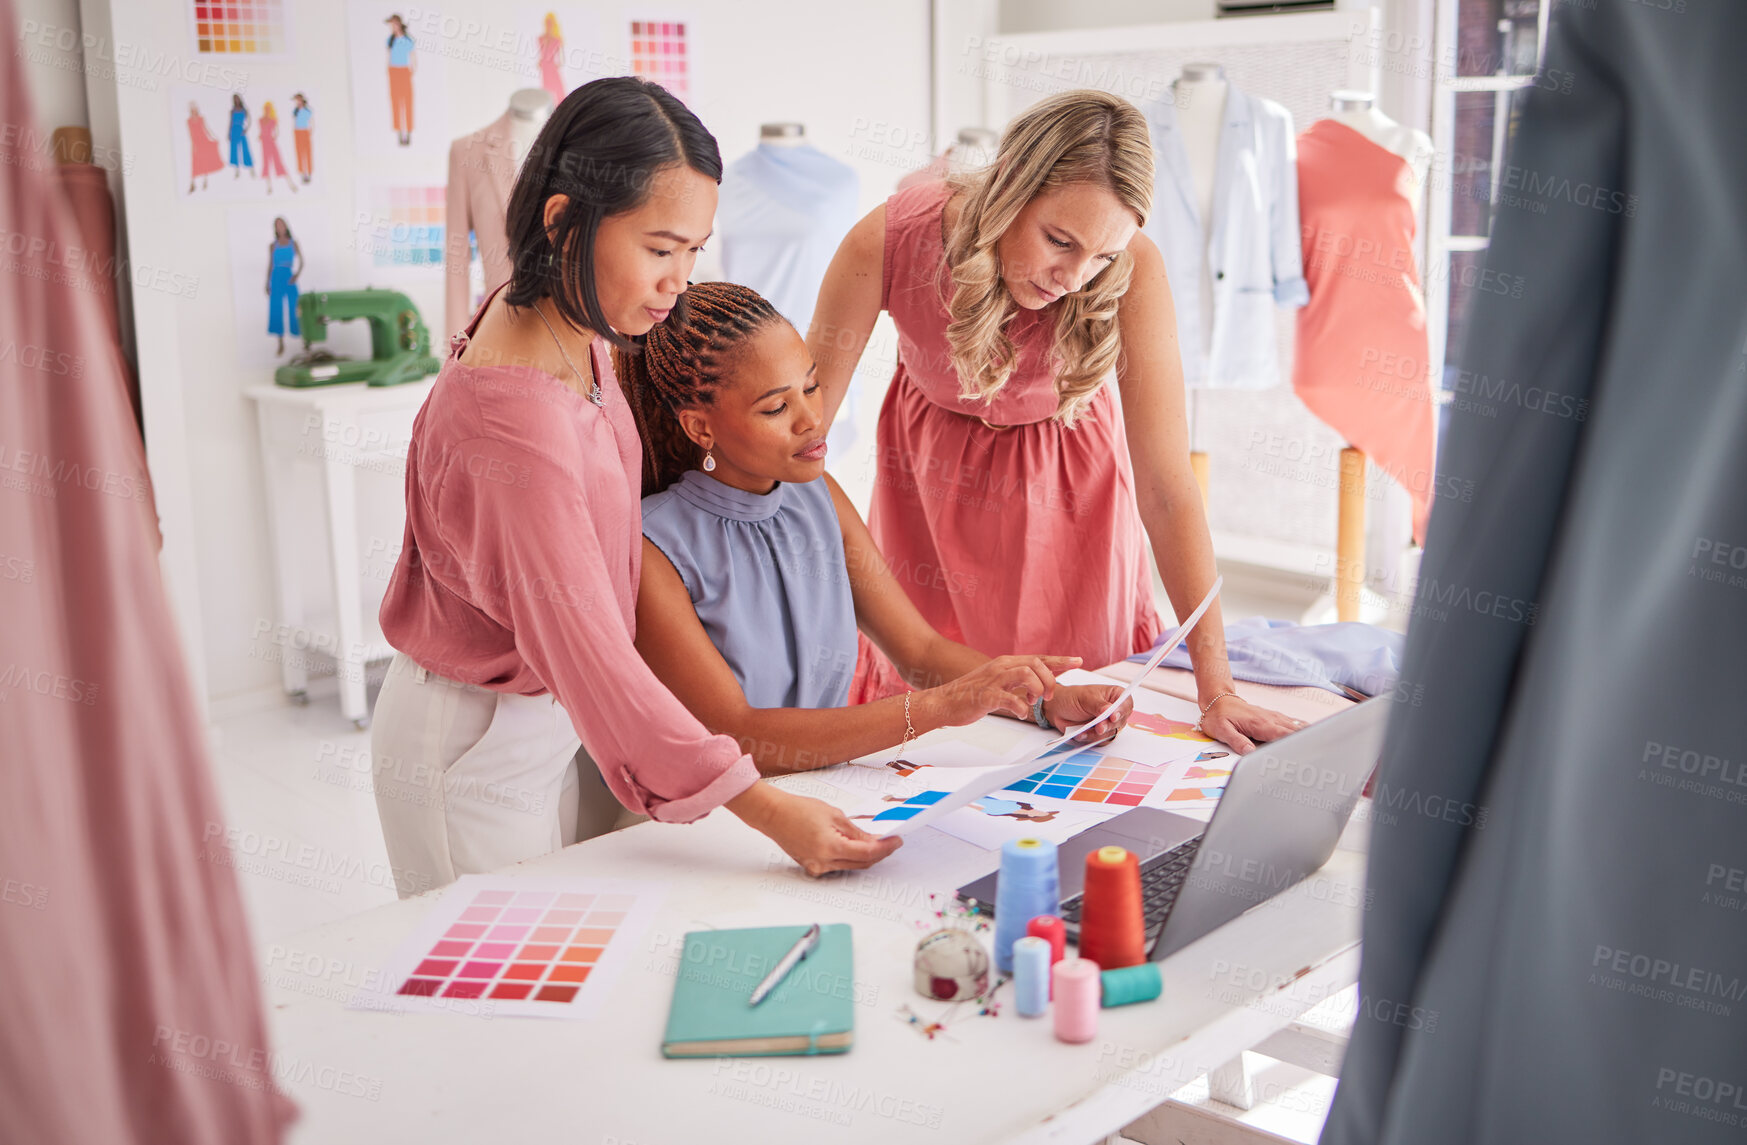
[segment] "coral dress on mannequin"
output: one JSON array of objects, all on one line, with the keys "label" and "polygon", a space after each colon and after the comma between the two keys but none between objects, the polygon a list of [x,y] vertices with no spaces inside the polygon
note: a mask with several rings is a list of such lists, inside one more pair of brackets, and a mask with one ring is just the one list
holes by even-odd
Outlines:
[{"label": "coral dress on mannequin", "polygon": [[1413,500],[1413,537],[1423,544],[1432,490],[1434,427],[1425,308],[1414,260],[1416,183],[1410,162],[1347,126],[1327,118],[1312,125],[1298,139],[1298,186],[1304,242],[1304,272],[1311,300],[1299,311],[1293,382],[1296,395],[1317,416],[1402,484]]}]

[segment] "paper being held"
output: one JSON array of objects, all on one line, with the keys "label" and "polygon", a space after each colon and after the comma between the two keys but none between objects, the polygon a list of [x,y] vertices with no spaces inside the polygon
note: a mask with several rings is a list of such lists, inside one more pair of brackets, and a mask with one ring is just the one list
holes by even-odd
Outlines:
[{"label": "paper being held", "polygon": [[876,820],[865,825],[869,830],[881,835],[905,835],[921,827],[930,825],[956,809],[963,807],[983,795],[1000,790],[1033,773],[1039,760],[1057,752],[1078,750],[1079,746],[1070,742],[1079,733],[1114,714],[1142,683],[1150,672],[1183,641],[1209,609],[1222,587],[1223,577],[1218,577],[1196,609],[1179,628],[1174,638],[1160,645],[1136,676],[1122,690],[1112,703],[1092,719],[1068,729],[1040,748],[1011,764],[968,775],[950,791],[925,793],[939,797],[913,804],[913,809],[901,819]]}]

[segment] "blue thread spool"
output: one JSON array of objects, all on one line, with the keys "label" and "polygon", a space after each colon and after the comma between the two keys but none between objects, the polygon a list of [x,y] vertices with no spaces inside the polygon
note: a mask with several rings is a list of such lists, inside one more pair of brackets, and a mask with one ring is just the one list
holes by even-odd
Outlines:
[{"label": "blue thread spool", "polygon": [[1003,846],[996,894],[995,961],[1000,972],[1009,973],[1013,970],[1013,947],[1016,940],[1025,936],[1028,922],[1036,916],[1057,914],[1060,908],[1057,845],[1032,836],[1007,841]]},{"label": "blue thread spool", "polygon": [[1162,977],[1158,963],[1149,961],[1133,966],[1102,971],[1101,977],[1101,1006],[1107,1008],[1154,1000],[1162,994]]},{"label": "blue thread spool", "polygon": [[1027,935],[1015,941],[1012,952],[1017,1013],[1025,1017],[1037,1017],[1047,1012],[1050,992],[1051,948],[1047,939]]}]

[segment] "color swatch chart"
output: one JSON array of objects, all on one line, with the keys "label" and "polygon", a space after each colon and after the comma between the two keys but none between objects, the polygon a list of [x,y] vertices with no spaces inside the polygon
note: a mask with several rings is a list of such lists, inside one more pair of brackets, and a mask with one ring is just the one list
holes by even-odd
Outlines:
[{"label": "color swatch chart", "polygon": [[444,264],[446,187],[433,185],[400,185],[379,184],[359,189],[369,212],[356,223],[356,244],[366,268],[440,270]]},{"label": "color swatch chart", "polygon": [[[618,884],[585,885],[581,880],[540,886],[534,880],[470,876],[451,887],[424,926],[404,945],[376,990],[393,994],[386,1008],[444,1010],[454,1012],[563,1017],[583,1016],[582,1001],[603,996],[604,984],[637,941],[654,901]],[[354,999],[357,1008],[384,1008],[380,995],[365,1005]],[[458,1006],[455,1000],[479,1000],[486,1005]]]},{"label": "color swatch chart", "polygon": [[631,21],[631,60],[633,73],[657,82],[682,99],[688,94],[688,64],[686,26],[684,22],[662,21]]},{"label": "color swatch chart", "polygon": [[286,14],[283,0],[234,0],[224,3],[211,3],[196,0],[191,6],[197,52],[209,54],[279,54],[287,51]]},{"label": "color swatch chart", "polygon": [[1129,807],[1139,806],[1161,777],[1160,772],[1137,763],[1086,749],[1066,757],[1009,786],[1006,790],[1074,801]]}]

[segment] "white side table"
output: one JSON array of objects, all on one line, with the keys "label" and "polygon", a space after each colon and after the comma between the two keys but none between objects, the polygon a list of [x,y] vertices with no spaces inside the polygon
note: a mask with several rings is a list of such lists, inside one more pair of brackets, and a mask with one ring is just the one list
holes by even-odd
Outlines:
[{"label": "white side table", "polygon": [[[342,713],[361,729],[369,725],[364,666],[393,655],[377,624],[377,612],[403,536],[405,459],[415,415],[434,385],[435,377],[416,383],[376,388],[355,384],[299,389],[267,385],[249,387],[244,394],[256,403],[276,575],[278,617],[271,638],[287,693],[298,703],[306,702],[311,654],[333,659]],[[376,558],[368,569],[360,553]]]}]

